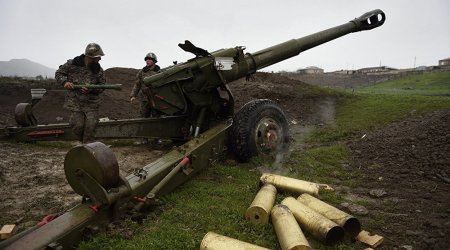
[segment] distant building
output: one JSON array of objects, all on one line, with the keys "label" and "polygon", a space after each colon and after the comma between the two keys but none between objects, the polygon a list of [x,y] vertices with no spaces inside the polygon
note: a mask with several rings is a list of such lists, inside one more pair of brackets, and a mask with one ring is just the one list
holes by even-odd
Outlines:
[{"label": "distant building", "polygon": [[446,59],[439,60],[438,64],[439,66],[450,67],[450,58],[446,58]]},{"label": "distant building", "polygon": [[298,69],[296,72],[300,74],[323,74],[324,72],[324,70],[318,67],[312,66],[308,67],[307,67],[303,69]]},{"label": "distant building", "polygon": [[355,74],[356,72],[356,70],[337,70],[339,71],[330,72],[334,74],[350,75]]},{"label": "distant building", "polygon": [[386,66],[380,66],[378,67],[371,67],[358,69],[357,72],[361,74],[375,73],[386,72],[396,70],[395,68],[391,68]]},{"label": "distant building", "polygon": [[428,67],[426,66],[419,66],[414,69],[417,71],[424,71],[428,69]]}]

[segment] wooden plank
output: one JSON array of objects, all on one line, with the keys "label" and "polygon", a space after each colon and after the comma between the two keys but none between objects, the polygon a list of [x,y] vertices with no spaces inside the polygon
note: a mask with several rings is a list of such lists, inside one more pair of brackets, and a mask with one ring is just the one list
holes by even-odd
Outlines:
[{"label": "wooden plank", "polygon": [[0,231],[0,239],[7,239],[11,237],[14,230],[16,226],[15,224],[10,224],[8,225],[4,225]]},{"label": "wooden plank", "polygon": [[358,234],[359,235],[355,238],[359,241],[368,245],[373,248],[377,247],[379,245],[383,242],[384,238],[381,236],[374,234],[376,235],[372,235],[368,232],[363,230]]}]

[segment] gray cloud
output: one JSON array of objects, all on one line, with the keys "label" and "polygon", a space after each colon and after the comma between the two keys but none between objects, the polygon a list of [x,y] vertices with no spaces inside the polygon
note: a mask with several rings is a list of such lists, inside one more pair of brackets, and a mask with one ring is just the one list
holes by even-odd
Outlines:
[{"label": "gray cloud", "polygon": [[243,1],[233,0],[227,1],[207,0],[185,1],[136,1],[105,0],[97,1],[79,0],[75,1],[63,0],[0,0],[0,61],[5,61],[15,58],[26,58],[50,67],[56,68],[66,60],[82,53],[88,42],[98,42],[107,55],[101,61],[104,68],[115,67],[125,67],[138,68],[144,66],[143,56],[150,51],[155,52],[159,58],[159,64],[163,67],[171,65],[172,61],[185,61],[192,56],[178,48],[177,44],[187,39],[198,46],[211,51],[223,48],[238,46],[246,46],[248,52],[253,52],[293,38],[297,38],[344,23],[370,10],[381,9],[386,13],[387,19],[383,26],[375,30],[351,34],[305,52],[296,57],[266,68],[265,71],[292,70],[309,66],[319,66],[327,71],[375,66],[380,64],[397,68],[406,68],[423,65],[436,65],[439,59],[450,57],[450,2],[443,0],[421,1],[417,0],[379,1],[356,0],[344,1],[304,1],[296,0],[274,1]]}]

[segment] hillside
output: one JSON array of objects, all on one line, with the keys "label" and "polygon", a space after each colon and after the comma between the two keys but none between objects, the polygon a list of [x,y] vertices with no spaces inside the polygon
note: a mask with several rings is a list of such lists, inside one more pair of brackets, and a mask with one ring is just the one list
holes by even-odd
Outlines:
[{"label": "hillside", "polygon": [[283,73],[282,75],[292,79],[301,81],[306,83],[323,87],[350,89],[358,87],[370,86],[396,77],[392,75],[375,75],[357,74],[351,75],[330,73],[320,74],[309,74],[287,73]]},{"label": "hillside", "polygon": [[[316,87],[294,80],[273,74],[263,73],[258,72],[249,83],[244,79],[240,79],[228,85],[234,95],[236,104],[235,109],[239,108],[247,102],[253,99],[262,98],[268,98],[278,101],[286,111],[289,118],[302,120],[305,119],[298,114],[310,114],[318,112],[316,103],[325,102],[317,99]],[[110,119],[120,119],[135,118],[139,117],[138,105],[132,105],[129,100],[129,95],[134,84],[135,78],[138,70],[130,68],[110,68],[105,71],[106,82],[110,84],[122,84],[122,91],[107,90],[101,96],[100,117],[107,117]],[[64,102],[65,91],[54,83],[55,86],[41,86],[48,89],[42,100],[33,107],[33,112],[40,124],[47,124],[59,121],[67,122],[71,113],[61,107]],[[40,86],[28,84],[12,83],[0,85],[0,117],[0,126],[11,126],[15,125],[14,116],[14,109],[17,104],[23,102],[29,102],[31,98],[30,92],[30,88],[39,88]],[[294,100],[301,101],[301,105],[291,105]]]},{"label": "hillside", "polygon": [[[18,103],[31,101],[30,88],[46,88],[47,91],[42,100],[33,107],[33,112],[40,124],[44,124],[55,123],[59,121],[68,122],[70,113],[62,107],[64,102],[65,94],[65,90],[53,80],[43,81],[12,79],[4,79],[0,85],[0,126],[10,126],[15,125],[14,114],[15,107]],[[137,69],[119,68],[113,68],[105,70],[105,76],[108,84],[122,84],[122,91],[109,90],[104,92],[101,96],[100,117],[107,117],[111,119],[116,119],[135,118],[139,116],[137,105],[132,105],[129,101],[129,95],[133,86]]]},{"label": "hillside", "polygon": [[13,76],[28,77],[32,77],[41,76],[45,78],[53,78],[56,70],[38,63],[31,61],[27,59],[12,59],[8,61],[0,61],[0,76]]}]

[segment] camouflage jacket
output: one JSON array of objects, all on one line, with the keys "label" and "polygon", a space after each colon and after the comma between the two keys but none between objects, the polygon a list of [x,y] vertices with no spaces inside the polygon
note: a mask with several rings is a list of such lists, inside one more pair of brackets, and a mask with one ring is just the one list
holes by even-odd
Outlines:
[{"label": "camouflage jacket", "polygon": [[[63,86],[65,82],[71,82],[75,84],[105,84],[106,80],[105,79],[103,70],[99,64],[95,64],[89,67],[84,64],[84,55],[81,55],[69,60],[64,64],[59,67],[55,74],[55,78],[57,83]],[[72,111],[96,111],[99,107],[99,94],[104,90],[98,89],[91,89],[88,94],[84,94],[79,90],[67,90],[64,107],[65,108]]]},{"label": "camouflage jacket", "polygon": [[141,89],[141,97],[145,98],[149,98],[151,93],[149,88],[143,83],[143,79],[146,77],[159,73],[160,69],[159,65],[155,65],[155,67],[151,70],[146,66],[137,73],[136,77],[136,81],[132,90],[130,97],[136,97],[138,94]]}]

